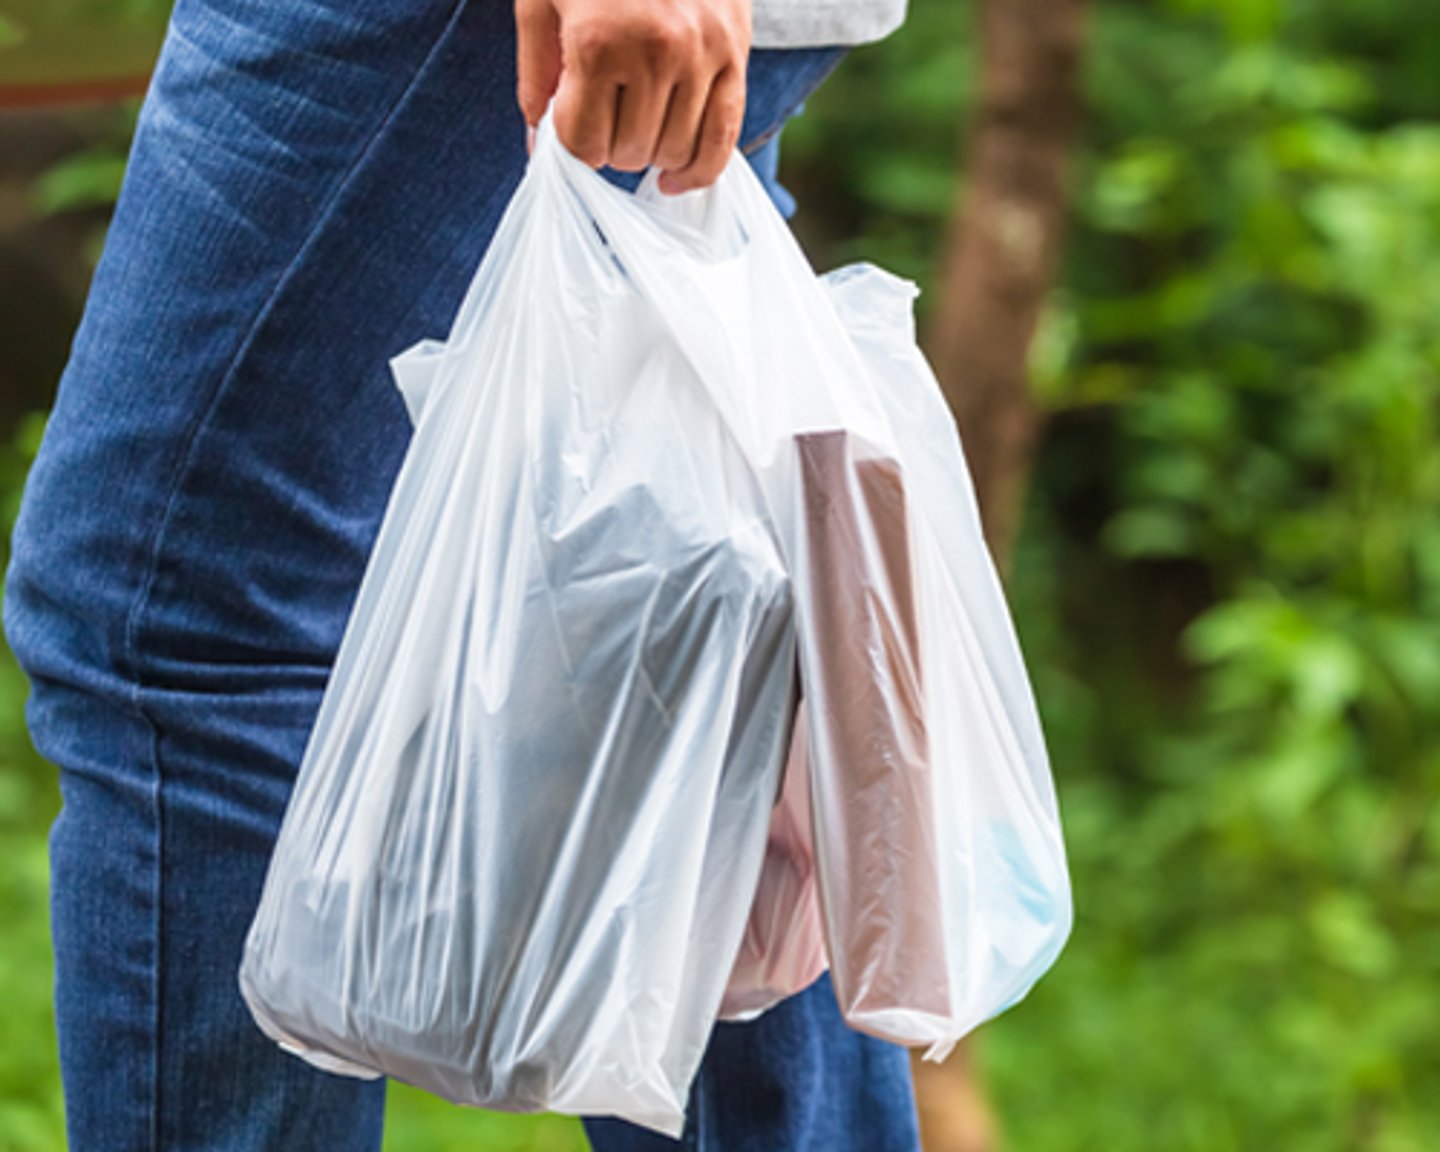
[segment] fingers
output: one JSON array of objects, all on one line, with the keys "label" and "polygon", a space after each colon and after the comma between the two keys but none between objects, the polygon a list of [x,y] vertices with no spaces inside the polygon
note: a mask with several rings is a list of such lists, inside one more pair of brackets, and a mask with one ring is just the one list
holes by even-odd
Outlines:
[{"label": "fingers", "polygon": [[708,94],[702,122],[696,138],[693,157],[686,166],[663,171],[659,183],[660,190],[670,196],[710,185],[721,175],[739,140],[745,105],[745,88],[743,72],[731,69],[721,74]]},{"label": "fingers", "polygon": [[663,170],[686,168],[693,160],[710,90],[691,80],[684,80],[673,89],[663,128],[653,156],[653,164]]},{"label": "fingers", "polygon": [[524,120],[532,129],[537,125],[557,87],[561,71],[560,19],[549,0],[516,0],[517,40],[517,98]]},{"label": "fingers", "polygon": [[562,73],[554,107],[554,125],[558,137],[571,153],[592,167],[598,168],[610,163],[611,151],[620,87],[616,81],[599,70],[566,67]]},{"label": "fingers", "polygon": [[[667,8],[650,0],[570,0],[562,6],[563,73],[556,109],[556,130],[560,140],[576,155],[595,167],[608,165],[625,170],[641,170],[651,163],[662,129],[671,93],[690,50],[685,42],[688,28],[684,20],[672,19]],[[561,100],[569,96],[575,101],[568,119],[561,117]]]},{"label": "fingers", "polygon": [[615,128],[611,143],[609,162],[612,167],[624,171],[638,171],[647,168],[653,162],[671,95],[669,85],[650,78],[640,78],[623,85],[619,92],[618,110]]},{"label": "fingers", "polygon": [[553,92],[555,130],[561,142],[586,164],[636,171],[655,165],[670,175],[660,183],[666,191],[688,189],[712,182],[723,169],[738,138],[744,105],[744,71],[749,42],[749,0],[517,0],[520,41],[520,98],[527,120],[538,119]]}]

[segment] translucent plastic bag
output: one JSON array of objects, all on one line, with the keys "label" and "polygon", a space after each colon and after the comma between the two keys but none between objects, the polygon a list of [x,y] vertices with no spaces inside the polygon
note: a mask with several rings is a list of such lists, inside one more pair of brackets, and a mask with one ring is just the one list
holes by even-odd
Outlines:
[{"label": "translucent plastic bag", "polygon": [[396,361],[396,375],[417,423],[310,742],[243,957],[242,990],[263,1030],[316,1065],[357,1075],[389,1074],[465,1104],[620,1116],[674,1134],[717,1009],[755,885],[794,713],[795,648],[790,585],[754,476],[701,382],[618,261],[623,250],[601,239],[588,203],[611,198],[653,231],[643,208],[562,153],[547,131],[445,344],[426,343]]},{"label": "translucent plastic bag", "polygon": [[[914,346],[895,282],[864,272],[822,288],[747,164],[736,156],[714,189],[680,198],[621,193],[564,151],[544,122],[528,169],[445,343],[423,343],[394,364],[416,426],[301,769],[241,965],[241,989],[263,1030],[316,1065],[356,1075],[390,1074],[465,1104],[619,1116],[675,1135],[689,1085],[718,1012],[753,1014],[831,966],[848,1020],[892,1040],[943,1045],[1020,995],[1058,950],[1068,926],[1068,889],[1043,744],[998,585],[957,490],[972,502],[953,429]],[[798,664],[805,719],[796,725]]]},{"label": "translucent plastic bag", "polygon": [[1072,910],[1061,828],[1042,731],[999,581],[984,542],[978,507],[953,419],[914,338],[912,284],[862,264],[832,273],[821,281],[886,413],[896,457],[865,456],[833,432],[797,437],[805,508],[791,553],[800,625],[805,714],[812,731],[797,733],[752,912],[724,1005],[732,1016],[752,1015],[808,984],[817,974],[814,940],[823,934],[837,996],[849,1025],[901,1044],[925,1045],[938,1060],[967,1032],[1020,1000],[1058,957],[1071,929]]}]

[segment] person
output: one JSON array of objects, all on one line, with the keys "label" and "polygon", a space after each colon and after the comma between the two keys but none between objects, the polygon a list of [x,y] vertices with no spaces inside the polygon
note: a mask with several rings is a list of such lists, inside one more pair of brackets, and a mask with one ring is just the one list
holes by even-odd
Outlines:
[{"label": "person", "polygon": [[[359,1152],[380,1147],[384,1085],[324,1074],[279,1049],[256,1029],[237,993],[236,969],[280,819],[410,429],[386,359],[421,338],[444,333],[526,163],[526,131],[552,99],[558,137],[586,162],[624,172],[657,166],[671,194],[712,182],[738,142],[774,193],[775,133],[853,43],[886,33],[902,16],[904,0],[760,0],[751,23],[748,0],[520,0],[514,10],[496,0],[178,0],[135,136],[127,177],[16,529],[5,606],[9,641],[33,683],[28,719],[37,749],[59,767],[63,807],[50,835],[56,1008],[70,1145],[83,1151]],[[681,1147],[716,1152],[910,1152],[918,1143],[905,1053],[846,1029],[824,982],[750,1023],[718,1025],[694,1087]],[[597,1118],[586,1125],[598,1152],[678,1147],[628,1124]]]}]

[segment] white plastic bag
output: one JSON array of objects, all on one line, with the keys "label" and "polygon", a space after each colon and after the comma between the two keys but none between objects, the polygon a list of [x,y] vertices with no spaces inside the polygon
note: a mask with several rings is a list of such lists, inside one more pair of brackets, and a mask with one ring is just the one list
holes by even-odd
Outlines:
[{"label": "white plastic bag", "polygon": [[698,379],[596,230],[587,199],[624,196],[563,155],[547,132],[445,344],[420,345],[395,365],[417,424],[302,766],[243,958],[242,989],[263,1030],[321,1067],[363,1075],[383,1072],[468,1104],[620,1116],[674,1134],[680,1131],[687,1090],[711,1028],[754,888],[793,718],[795,653],[789,583],[751,471]]},{"label": "white plastic bag", "polygon": [[[958,441],[913,343],[894,283],[864,272],[822,288],[747,164],[736,156],[714,189],[676,199],[620,192],[562,150],[547,120],[526,173],[444,345],[426,342],[395,362],[416,426],[287,813],[241,967],[241,990],[265,1032],[317,1065],[357,1075],[389,1074],[470,1105],[616,1115],[674,1135],[712,1023],[721,1009],[750,1015],[813,978],[828,957],[848,1020],[881,1036],[942,1047],[1023,993],[1058,951],[1069,925],[1068,885],[1043,744],[1003,601],[978,535]],[[893,763],[835,737],[869,715],[886,740],[908,732],[921,741]],[[899,635],[913,717],[900,712],[874,646]],[[798,662],[810,747],[793,747]],[[874,586],[831,585],[837,556]],[[837,519],[824,511],[831,486],[857,497]],[[844,628],[845,604],[866,612],[867,628]]]},{"label": "white plastic bag", "polygon": [[[837,996],[850,1026],[905,1045],[924,1045],[937,1060],[973,1028],[1019,1001],[1054,962],[1070,933],[1072,913],[1063,841],[1043,735],[1000,583],[984,542],[979,511],[952,416],[916,342],[911,308],[915,286],[871,266],[859,264],[821,280],[884,408],[902,474],[903,500],[845,457],[801,452],[802,490],[809,472],[825,503],[823,514],[804,516],[790,562],[797,579],[805,708],[811,733],[795,743],[747,933],[724,1001],[729,1014],[750,1016],[814,979],[813,939],[823,932]],[[809,826],[789,798],[810,795]]]}]

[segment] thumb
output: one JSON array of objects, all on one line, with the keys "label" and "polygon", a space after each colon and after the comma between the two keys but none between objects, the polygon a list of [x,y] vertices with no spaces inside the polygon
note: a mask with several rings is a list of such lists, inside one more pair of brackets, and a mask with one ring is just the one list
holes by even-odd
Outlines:
[{"label": "thumb", "polygon": [[550,0],[516,0],[517,42],[517,96],[522,115],[532,128],[538,123],[557,87],[561,68],[560,28],[558,16]]}]

